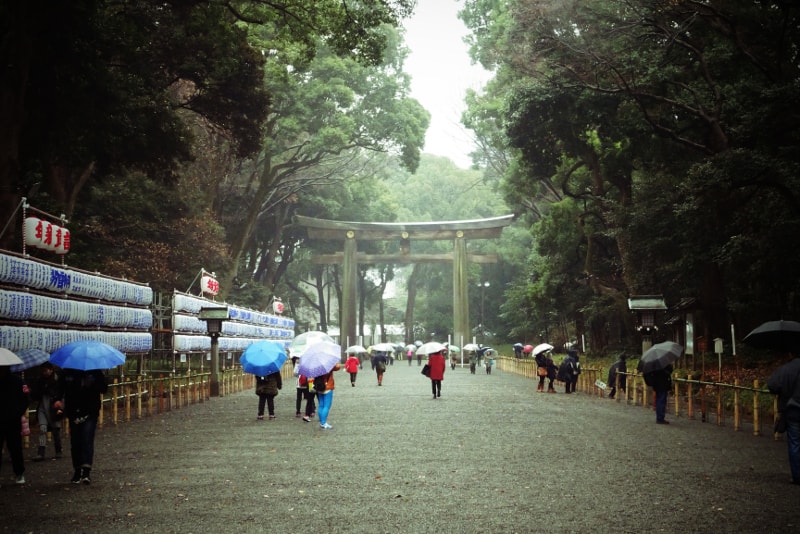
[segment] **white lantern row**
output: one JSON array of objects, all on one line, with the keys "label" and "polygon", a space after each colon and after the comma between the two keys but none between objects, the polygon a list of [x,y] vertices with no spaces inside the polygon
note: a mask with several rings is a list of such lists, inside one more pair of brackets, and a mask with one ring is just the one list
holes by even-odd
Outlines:
[{"label": "white lantern row", "polygon": [[[274,328],[244,323],[229,321],[222,322],[222,335],[234,336],[277,339],[294,338],[294,331],[289,329]],[[199,319],[195,316],[183,315],[173,315],[173,331],[178,332],[199,333],[204,334],[208,331],[206,322]]]},{"label": "white lantern row", "polygon": [[[175,335],[173,347],[175,351],[206,351],[210,349],[211,337],[205,336]],[[218,340],[218,349],[221,351],[243,351],[253,343],[265,340],[262,338],[243,338],[221,337]],[[290,343],[290,340],[282,340],[272,339],[286,349]]]},{"label": "white lantern row", "polygon": [[[293,330],[296,322],[291,318],[274,315],[235,306],[228,305],[230,320],[260,325],[268,325]],[[181,293],[176,292],[173,296],[173,307],[174,313],[185,312],[183,313],[197,314],[202,307],[216,306],[220,306],[221,303]]]},{"label": "white lantern row", "polygon": [[153,293],[151,288],[145,285],[119,280],[54,266],[28,259],[4,254],[0,254],[0,282],[59,293],[76,295],[82,297],[142,306],[147,306],[152,303]]},{"label": "white lantern row", "polygon": [[10,326],[0,326],[0,345],[12,351],[17,351],[29,348],[38,348],[50,353],[71,342],[91,340],[104,342],[123,352],[148,352],[152,347],[152,337],[149,333],[141,332],[112,332],[71,330]]},{"label": "white lantern row", "polygon": [[70,248],[70,233],[67,229],[52,223],[46,220],[30,216],[24,220],[24,239],[26,245],[53,252],[60,255],[66,254]]},{"label": "white lantern row", "polygon": [[0,290],[0,317],[11,320],[26,321],[36,321],[74,324],[92,326],[103,326],[115,328],[149,329],[152,325],[152,314],[149,309],[106,305],[13,291]]}]

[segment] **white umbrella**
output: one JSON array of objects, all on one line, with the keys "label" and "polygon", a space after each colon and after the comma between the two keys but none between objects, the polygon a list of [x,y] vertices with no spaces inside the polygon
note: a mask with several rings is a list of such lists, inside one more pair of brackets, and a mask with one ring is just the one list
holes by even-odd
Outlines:
[{"label": "white umbrella", "polygon": [[354,345],[349,347],[348,347],[345,352],[349,354],[367,353],[367,349],[360,345]]},{"label": "white umbrella", "polygon": [[538,345],[533,349],[533,356],[535,356],[541,353],[546,351],[551,350],[554,348],[551,344],[543,343]]},{"label": "white umbrella", "polygon": [[479,348],[478,344],[470,343],[463,346],[463,350],[466,351],[477,351]]},{"label": "white umbrella", "polygon": [[441,343],[435,342],[429,342],[422,345],[417,349],[416,354],[419,355],[425,355],[432,354],[447,350],[447,347]]},{"label": "white umbrella", "polygon": [[309,331],[295,337],[291,342],[288,347],[290,357],[299,357],[312,345],[321,342],[327,342],[334,343],[334,340],[326,333],[319,331]]},{"label": "white umbrella", "polygon": [[371,348],[373,352],[388,352],[392,353],[396,350],[393,344],[387,343],[380,343],[372,346]]},{"label": "white umbrella", "polygon": [[0,366],[9,366],[23,364],[24,362],[14,353],[9,350],[4,348],[0,348]]}]

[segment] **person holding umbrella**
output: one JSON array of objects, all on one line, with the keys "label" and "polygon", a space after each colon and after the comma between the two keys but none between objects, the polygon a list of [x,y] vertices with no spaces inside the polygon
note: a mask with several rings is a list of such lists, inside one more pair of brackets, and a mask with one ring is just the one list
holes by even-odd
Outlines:
[{"label": "person holding umbrella", "polygon": [[429,379],[431,380],[433,399],[441,398],[441,388],[446,366],[445,357],[446,353],[448,352],[446,347],[439,351],[429,354],[427,363],[430,367]]},{"label": "person holding umbrella", "polygon": [[280,372],[274,372],[264,376],[256,376],[256,393],[259,398],[257,416],[258,421],[264,420],[265,403],[268,413],[269,420],[275,420],[275,413],[274,400],[282,386],[282,377]]},{"label": "person holding umbrella", "polygon": [[101,407],[101,397],[108,389],[106,377],[102,371],[97,369],[83,371],[75,369],[64,369],[64,403],[65,413],[69,422],[71,453],[73,472],[71,483],[76,484],[91,484],[90,474],[93,464],[95,436]]},{"label": "person holding umbrella", "polygon": [[652,346],[641,356],[637,369],[642,373],[646,385],[652,388],[656,396],[655,400],[656,424],[670,424],[665,418],[668,393],[672,387],[672,381],[673,363],[680,357],[683,351],[683,347],[677,343],[666,341]]},{"label": "person holding umbrella", "polygon": [[314,377],[314,386],[317,396],[318,412],[321,429],[333,429],[327,421],[332,404],[335,385],[333,373],[341,368],[340,360],[341,354],[341,347],[334,343],[323,341],[310,346],[301,358],[297,370],[299,374],[309,377]]}]

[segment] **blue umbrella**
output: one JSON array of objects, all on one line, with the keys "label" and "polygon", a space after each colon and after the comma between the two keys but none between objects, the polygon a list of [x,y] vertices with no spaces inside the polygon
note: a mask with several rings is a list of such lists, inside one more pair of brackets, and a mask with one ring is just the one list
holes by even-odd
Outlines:
[{"label": "blue umbrella", "polygon": [[16,352],[16,355],[22,360],[21,364],[12,365],[9,370],[14,373],[23,371],[30,369],[48,361],[51,356],[43,350],[36,348],[30,348],[28,349],[24,349]]},{"label": "blue umbrella", "polygon": [[265,376],[279,371],[286,360],[287,356],[282,346],[275,342],[266,340],[253,343],[246,348],[240,359],[243,371],[259,376]]},{"label": "blue umbrella", "polygon": [[341,347],[334,343],[324,341],[310,345],[301,356],[297,367],[298,373],[310,378],[314,378],[325,375],[333,369],[336,364],[340,363],[341,355]]},{"label": "blue umbrella", "polygon": [[50,362],[62,368],[81,370],[85,371],[89,370],[108,369],[121,365],[125,363],[125,355],[115,348],[103,342],[83,340],[70,343],[59,348],[50,357]]}]

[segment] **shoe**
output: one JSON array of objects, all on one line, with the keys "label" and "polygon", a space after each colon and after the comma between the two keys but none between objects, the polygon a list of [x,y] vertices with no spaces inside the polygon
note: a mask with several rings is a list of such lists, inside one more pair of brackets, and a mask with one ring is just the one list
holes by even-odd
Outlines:
[{"label": "shoe", "polygon": [[659,424],[671,424],[668,421],[664,420],[657,420],[656,423]]},{"label": "shoe", "polygon": [[275,420],[276,416],[274,415],[269,415],[269,420]]},{"label": "shoe", "polygon": [[333,428],[330,424],[326,423],[324,424],[320,424],[320,428],[323,429],[331,429]]},{"label": "shoe", "polygon": [[436,400],[437,397],[434,393],[433,398],[433,400]]},{"label": "shoe", "polygon": [[258,415],[257,418],[257,420],[264,420],[264,416],[262,415]]},{"label": "shoe", "polygon": [[87,485],[91,484],[91,480],[89,476],[83,476],[82,478],[81,476],[80,483],[86,485]]},{"label": "shoe", "polygon": [[294,417],[299,418],[302,416],[301,412],[296,412],[296,416]]},{"label": "shoe", "polygon": [[16,484],[18,485],[22,485],[26,483],[26,481],[24,475],[21,475],[16,477]]},{"label": "shoe", "polygon": [[316,412],[314,411],[313,410],[310,416],[312,418],[314,418],[316,416]]},{"label": "shoe", "polygon": [[355,387],[355,382],[351,382],[351,386],[354,387]]},{"label": "shoe", "polygon": [[73,484],[79,484],[81,479],[80,472],[76,470],[73,475],[70,481]]},{"label": "shoe", "polygon": [[303,416],[302,419],[304,422],[310,422],[311,420],[312,419],[308,416]]}]

